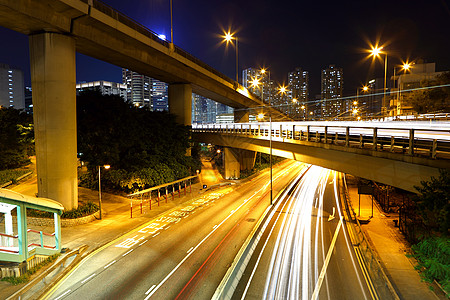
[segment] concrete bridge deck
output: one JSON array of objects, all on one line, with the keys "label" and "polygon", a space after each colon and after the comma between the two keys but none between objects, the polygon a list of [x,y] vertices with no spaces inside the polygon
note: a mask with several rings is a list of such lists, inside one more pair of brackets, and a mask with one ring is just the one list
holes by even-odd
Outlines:
[{"label": "concrete bridge deck", "polygon": [[399,122],[395,123],[364,123],[356,122],[352,123],[332,122],[273,122],[272,124],[261,123],[198,125],[193,128],[193,136],[195,140],[222,146],[266,153],[270,153],[270,143],[274,155],[317,165],[397,187],[408,191],[415,192],[414,186],[419,186],[421,181],[429,180],[431,176],[439,177],[439,169],[450,168],[450,124],[435,126],[411,124]]}]

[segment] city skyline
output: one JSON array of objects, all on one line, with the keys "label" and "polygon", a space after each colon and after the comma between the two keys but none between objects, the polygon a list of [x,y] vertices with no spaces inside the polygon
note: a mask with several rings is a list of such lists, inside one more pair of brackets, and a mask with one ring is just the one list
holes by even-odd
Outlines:
[{"label": "city skyline", "polygon": [[[365,60],[366,55],[363,50],[379,39],[390,56],[388,73],[392,73],[394,65],[400,64],[402,59],[423,59],[430,62],[437,62],[438,71],[450,70],[450,45],[447,38],[450,34],[448,23],[450,13],[445,2],[434,1],[425,5],[418,1],[388,3],[384,1],[378,2],[369,8],[356,3],[349,3],[346,7],[326,2],[321,4],[309,3],[303,4],[286,1],[277,4],[249,1],[242,3],[231,1],[219,3],[205,3],[201,1],[194,1],[187,4],[174,1],[174,40],[175,44],[233,79],[235,72],[233,48],[220,46],[222,29],[236,31],[239,38],[239,73],[249,67],[266,67],[271,71],[273,80],[287,84],[287,73],[298,66],[310,72],[310,99],[320,92],[320,71],[331,63],[341,66],[347,75],[344,95],[352,95],[356,87],[365,84],[368,80],[383,77],[383,64],[379,62],[373,63],[371,59]],[[170,38],[170,19],[168,3],[107,0],[104,2],[157,33],[161,33]],[[9,42],[0,51],[0,61],[22,69],[25,75],[25,84],[29,86],[28,37],[1,27],[0,35]],[[119,82],[121,76],[119,67],[107,64],[86,56],[77,54],[77,81],[105,80]],[[428,47],[434,43],[439,43],[440,47]]]}]

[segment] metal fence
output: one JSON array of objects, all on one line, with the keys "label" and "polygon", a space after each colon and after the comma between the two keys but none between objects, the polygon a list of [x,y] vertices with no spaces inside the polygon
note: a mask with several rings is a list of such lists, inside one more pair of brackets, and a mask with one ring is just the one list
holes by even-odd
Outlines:
[{"label": "metal fence", "polygon": [[337,145],[345,147],[358,148],[395,153],[399,153],[411,156],[419,156],[434,159],[450,159],[450,129],[419,128],[381,127],[379,123],[371,126],[367,126],[324,125],[320,123],[294,122],[274,122],[270,125],[266,122],[262,123],[241,123],[219,124],[193,125],[193,132],[203,132],[238,135],[242,136],[258,138],[265,138],[282,139],[283,142],[298,141]]}]

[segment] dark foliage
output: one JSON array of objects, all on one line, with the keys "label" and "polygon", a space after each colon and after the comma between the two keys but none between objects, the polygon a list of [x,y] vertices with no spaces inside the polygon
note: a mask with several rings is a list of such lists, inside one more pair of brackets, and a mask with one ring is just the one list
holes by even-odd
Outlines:
[{"label": "dark foliage", "polygon": [[443,234],[447,235],[450,227],[450,170],[441,169],[439,178],[432,177],[430,181],[423,181],[421,187],[415,187],[420,194],[412,199],[416,203],[418,211],[425,225],[436,228]]},{"label": "dark foliage", "polygon": [[[450,112],[450,86],[444,86],[442,87],[429,89],[419,90],[414,91],[407,94],[406,97],[412,103],[413,109],[419,113],[431,113],[446,112]],[[421,87],[436,86],[442,85],[446,85],[450,84],[450,72],[445,72],[438,76],[433,80],[427,80],[421,82]]]},{"label": "dark foliage", "polygon": [[188,126],[177,124],[174,116],[166,112],[152,112],[148,109],[135,107],[118,96],[104,96],[97,92],[89,91],[77,96],[78,148],[78,152],[81,153],[80,159],[87,163],[90,173],[82,178],[83,186],[92,187],[97,183],[96,167],[107,164],[111,165],[111,169],[102,173],[102,183],[111,188],[129,191],[149,187],[188,176],[199,167],[198,154],[194,146],[192,156],[186,156],[186,152],[190,146],[190,131]]},{"label": "dark foliage", "polygon": [[12,108],[0,108],[0,170],[17,168],[27,164],[29,161],[28,157],[33,154],[34,146],[34,142],[33,121],[31,116],[20,110]]}]

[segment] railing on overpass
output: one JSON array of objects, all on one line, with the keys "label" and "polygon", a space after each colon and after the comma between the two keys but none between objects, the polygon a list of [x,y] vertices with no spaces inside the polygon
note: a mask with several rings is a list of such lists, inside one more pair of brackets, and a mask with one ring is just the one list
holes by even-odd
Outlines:
[{"label": "railing on overpass", "polygon": [[[160,43],[169,49],[171,44],[166,40],[161,39],[158,34],[157,34],[141,24],[116,10],[100,1],[96,0],[80,0],[85,3],[90,5],[103,13],[133,29],[156,42]],[[178,54],[193,62],[217,76],[233,85],[235,89],[241,87],[241,85],[202,61],[192,55],[184,50],[174,45],[174,51]]]},{"label": "railing on overpass", "polygon": [[[414,126],[409,123],[404,128],[398,123],[379,123],[337,122],[333,124],[329,122],[272,122],[272,138],[277,141],[287,142],[294,141],[301,141],[314,143],[331,144],[347,147],[366,149],[377,151],[387,151],[393,153],[399,153],[411,156],[420,156],[435,159],[450,159],[450,129],[448,125],[446,129],[437,129],[431,126],[418,125]],[[219,124],[193,125],[193,132],[203,132],[236,135],[258,138],[269,139],[269,133],[270,123],[241,123]]]}]

